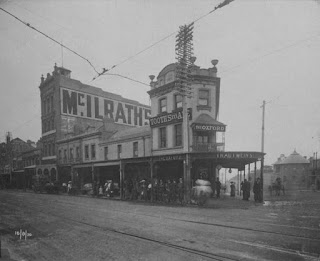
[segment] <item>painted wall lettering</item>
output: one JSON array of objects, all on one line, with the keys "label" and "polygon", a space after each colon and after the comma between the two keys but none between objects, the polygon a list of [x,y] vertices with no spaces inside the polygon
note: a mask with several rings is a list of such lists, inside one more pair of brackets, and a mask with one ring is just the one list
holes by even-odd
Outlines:
[{"label": "painted wall lettering", "polygon": [[139,105],[134,104],[120,101],[116,100],[112,100],[86,93],[67,89],[61,87],[61,110],[63,115],[80,117],[101,120],[105,117],[112,119],[117,123],[122,124],[135,126],[139,126],[148,125],[149,121],[149,118],[151,114],[151,110],[149,106]]},{"label": "painted wall lettering", "polygon": [[77,93],[75,92],[71,92],[69,95],[69,91],[65,90],[62,90],[62,98],[63,110],[62,108],[63,113],[74,115],[77,115]]}]

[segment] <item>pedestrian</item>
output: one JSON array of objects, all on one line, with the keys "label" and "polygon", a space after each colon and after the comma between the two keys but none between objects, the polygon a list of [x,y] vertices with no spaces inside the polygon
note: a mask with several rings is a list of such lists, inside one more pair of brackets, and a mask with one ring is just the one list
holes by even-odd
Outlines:
[{"label": "pedestrian", "polygon": [[215,183],[216,185],[216,194],[217,198],[220,198],[221,182],[219,180],[218,176]]},{"label": "pedestrian", "polygon": [[102,197],[103,195],[103,188],[101,185],[99,188],[99,192],[98,197]]},{"label": "pedestrian", "polygon": [[261,178],[257,178],[257,180],[255,182],[253,187],[254,197],[255,202],[257,202],[261,203],[262,201],[262,185],[260,179]]},{"label": "pedestrian", "polygon": [[244,187],[243,189],[244,182],[242,181],[240,184],[240,197],[242,193],[243,199],[244,199],[243,193],[244,195],[243,191]]},{"label": "pedestrian", "polygon": [[179,178],[179,182],[178,182],[177,186],[178,200],[180,204],[183,204],[184,193],[183,186],[183,182],[182,178]]},{"label": "pedestrian", "polygon": [[72,185],[72,181],[69,181],[68,184],[68,188],[67,186],[68,191],[67,191],[69,195],[71,193]]},{"label": "pedestrian", "polygon": [[230,189],[231,190],[230,195],[231,197],[235,197],[235,186],[234,182],[231,182]]},{"label": "pedestrian", "polygon": [[248,202],[250,195],[250,182],[245,179],[243,185],[243,200],[247,200]]}]

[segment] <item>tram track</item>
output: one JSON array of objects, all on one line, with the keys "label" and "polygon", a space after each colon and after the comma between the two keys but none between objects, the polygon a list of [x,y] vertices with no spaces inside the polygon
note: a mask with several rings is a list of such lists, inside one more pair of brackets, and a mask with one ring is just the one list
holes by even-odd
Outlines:
[{"label": "tram track", "polygon": [[[54,199],[52,203],[57,203],[59,204],[52,209],[48,209],[48,204],[44,203],[42,199],[37,198],[35,204],[29,205],[29,209],[32,205],[32,210],[40,212],[47,215],[50,215],[79,224],[89,226],[107,232],[114,233],[133,238],[156,244],[173,249],[175,249],[213,260],[240,260],[233,257],[221,255],[205,251],[190,247],[181,246],[181,245],[163,241],[148,237],[139,235],[135,233],[126,232],[121,229],[116,229],[104,226],[93,224],[85,221],[72,218],[65,215],[59,215],[51,210],[58,210],[66,204],[69,206],[73,205],[78,210],[85,209],[89,212],[97,208],[94,204],[90,206],[83,206],[76,202],[68,202],[58,199]],[[243,230],[253,232],[273,234],[307,240],[320,241],[319,238],[310,237],[272,231],[267,231],[258,229],[241,227],[237,226],[220,224],[207,222],[198,221],[155,215],[147,215],[144,213],[132,212],[110,209],[104,211],[118,212],[129,215],[131,214],[137,216],[147,216],[154,218],[168,219],[180,222],[185,222],[204,226],[225,227],[223,228]],[[18,200],[7,200],[8,203],[12,203],[14,205],[21,205],[23,196]],[[116,220],[116,218],[106,217],[107,220]],[[288,254],[291,250],[288,247]],[[271,247],[270,250],[275,251]],[[292,254],[294,254],[294,250],[292,250]],[[304,254],[308,256],[308,252]]]},{"label": "tram track", "polygon": [[[313,237],[294,234],[292,234],[281,232],[264,230],[252,228],[238,226],[222,224],[209,222],[190,220],[178,218],[167,217],[163,215],[146,214],[146,213],[141,214],[135,211],[136,212],[121,211],[123,210],[108,209],[108,212],[113,211],[111,212],[115,212],[122,213],[127,215],[142,216],[147,216],[153,218],[158,218],[162,220],[166,219],[183,222],[195,224],[215,227],[219,227],[231,229],[235,229],[245,231],[255,232],[262,233],[278,235],[294,238],[310,240],[319,241],[320,243],[320,238],[317,238]],[[291,228],[299,230],[304,230],[319,231],[319,235],[320,233],[320,229],[312,228],[300,227],[294,226],[290,226]],[[55,203],[74,205],[76,204],[73,202],[68,202],[55,200]],[[96,208],[93,206],[88,209],[88,206],[85,207],[80,207],[82,208],[86,210],[93,210]],[[108,217],[108,219],[116,220],[116,218],[114,218]],[[278,226],[277,224],[267,224],[269,225]],[[42,204],[43,207],[46,204]],[[80,206],[77,206],[78,209]],[[11,202],[14,203],[14,201]]]},{"label": "tram track", "polygon": [[[121,230],[99,225],[92,224],[88,222],[82,221],[72,218],[56,214],[49,210],[41,210],[38,208],[36,209],[33,205],[33,209],[40,213],[48,215],[53,216],[60,219],[66,220],[73,223],[87,226],[91,228],[94,228],[101,232],[102,231],[113,233],[124,236],[156,244],[169,248],[185,252],[195,255],[199,257],[206,258],[211,260],[224,261],[235,261],[240,260],[229,256],[217,254],[210,252],[197,249],[176,244],[139,235],[132,233],[126,232]],[[47,204],[37,204],[38,206],[43,207],[47,207]],[[11,202],[14,203],[14,201]]]}]

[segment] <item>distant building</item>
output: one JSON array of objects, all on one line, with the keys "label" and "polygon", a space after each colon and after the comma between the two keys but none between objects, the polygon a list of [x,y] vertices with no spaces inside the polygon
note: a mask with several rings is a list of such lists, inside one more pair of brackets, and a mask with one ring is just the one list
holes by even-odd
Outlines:
[{"label": "distant building", "polygon": [[320,159],[316,156],[318,155],[313,155],[313,157],[310,157],[309,162],[310,160],[310,177],[309,175],[310,184],[315,186],[315,189],[320,190]]},{"label": "distant building", "polygon": [[24,182],[25,178],[24,173],[23,155],[28,151],[35,150],[35,143],[29,140],[26,142],[19,138],[11,139],[11,133],[7,133],[6,143],[1,143],[0,148],[1,152],[0,165],[0,180],[1,186],[9,186],[23,188],[25,183]]},{"label": "distant building", "polygon": [[273,182],[275,182],[276,178],[281,178],[281,179],[285,186],[285,189],[292,190],[301,189],[305,189],[309,187],[310,183],[309,179],[310,171],[310,163],[307,158],[302,156],[294,150],[294,152],[287,157],[282,154],[274,164]]}]

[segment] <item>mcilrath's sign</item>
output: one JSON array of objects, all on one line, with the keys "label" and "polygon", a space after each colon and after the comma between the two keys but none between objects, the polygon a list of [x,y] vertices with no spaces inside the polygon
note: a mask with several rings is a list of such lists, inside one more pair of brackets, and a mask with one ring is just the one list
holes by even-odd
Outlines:
[{"label": "mcilrath's sign", "polygon": [[225,132],[226,128],[226,126],[224,125],[216,125],[200,124],[194,124],[193,129],[197,131],[214,131]]},{"label": "mcilrath's sign", "polygon": [[147,125],[148,121],[151,111],[149,107],[138,104],[126,102],[119,101],[114,99],[109,99],[82,92],[61,88],[61,111],[63,115],[97,120],[101,120],[105,117],[112,119],[116,123],[134,126],[140,126]]}]

